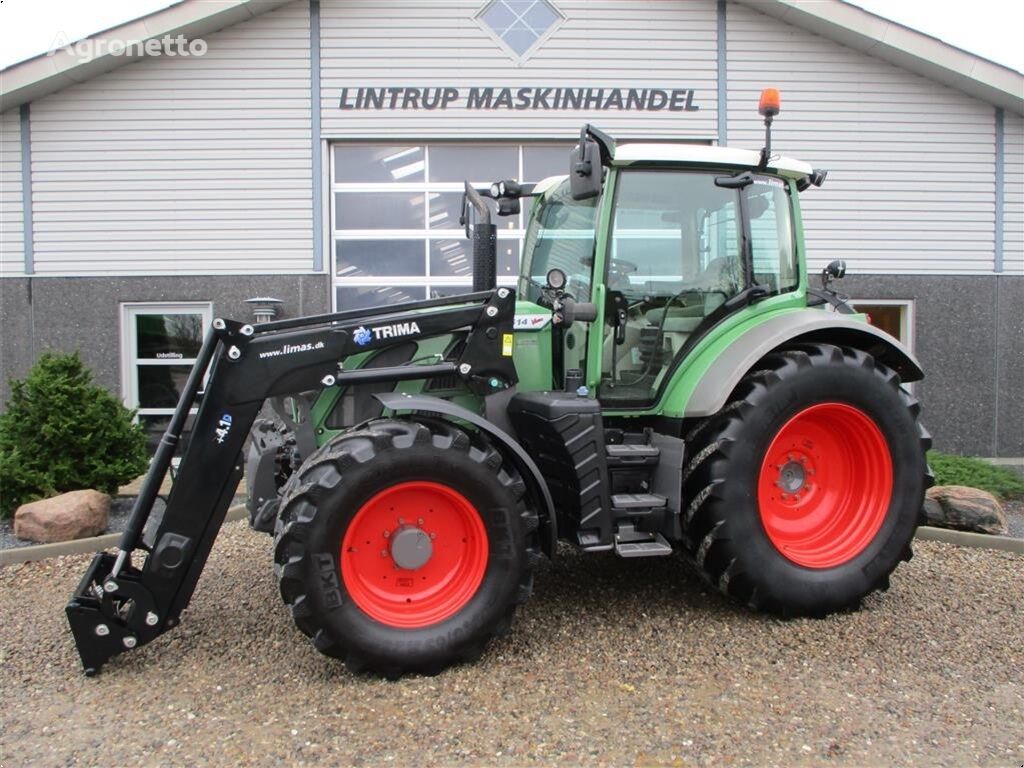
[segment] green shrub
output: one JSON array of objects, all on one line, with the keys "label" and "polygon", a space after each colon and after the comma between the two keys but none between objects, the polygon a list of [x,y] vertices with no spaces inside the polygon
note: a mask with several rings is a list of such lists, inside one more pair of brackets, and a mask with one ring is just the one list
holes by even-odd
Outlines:
[{"label": "green shrub", "polygon": [[148,464],[145,432],[141,426],[132,423],[133,413],[107,391],[93,382],[92,375],[77,354],[45,352],[25,379],[10,381],[12,394],[5,413],[0,416],[0,517],[7,517],[22,503],[62,492],[91,488],[114,494],[118,487],[144,472]]},{"label": "green shrub", "polygon": [[936,451],[928,451],[928,461],[935,475],[937,485],[961,485],[985,490],[1003,499],[1024,496],[1024,478],[1011,469],[993,465],[981,459],[944,454]]}]

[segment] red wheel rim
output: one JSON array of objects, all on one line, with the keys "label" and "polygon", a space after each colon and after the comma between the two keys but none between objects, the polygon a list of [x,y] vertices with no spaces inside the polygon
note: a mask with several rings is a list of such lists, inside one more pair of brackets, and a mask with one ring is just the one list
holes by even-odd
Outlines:
[{"label": "red wheel rim", "polygon": [[357,511],[343,538],[341,553],[341,572],[346,589],[353,600],[367,615],[388,626],[411,629],[432,625],[451,617],[464,607],[476,593],[483,579],[488,560],[488,537],[482,521],[475,507],[461,494],[447,486],[435,482],[415,481],[397,484],[375,495]]},{"label": "red wheel rim", "polygon": [[789,560],[809,568],[831,568],[850,561],[862,552],[876,536],[886,517],[892,494],[893,470],[888,444],[875,422],[859,409],[840,403],[821,403],[807,408],[794,415],[778,432],[768,449],[761,467],[758,485],[758,500],[762,524],[773,545]]}]

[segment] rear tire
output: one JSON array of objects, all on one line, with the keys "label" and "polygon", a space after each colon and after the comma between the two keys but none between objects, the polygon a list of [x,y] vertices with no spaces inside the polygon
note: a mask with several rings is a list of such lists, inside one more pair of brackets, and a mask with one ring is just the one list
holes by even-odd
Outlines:
[{"label": "rear tire", "polygon": [[727,405],[717,414],[696,424],[687,439],[691,458],[683,474],[684,528],[687,549],[702,574],[722,592],[755,608],[783,615],[821,615],[855,606],[871,591],[888,588],[889,576],[901,561],[911,558],[910,543],[921,517],[924,490],[931,483],[925,457],[931,439],[918,422],[919,404],[901,385],[897,375],[864,351],[823,344],[806,344],[773,353],[741,381]]},{"label": "rear tire", "polygon": [[504,464],[501,454],[481,437],[444,422],[381,419],[340,436],[314,453],[293,476],[285,490],[276,536],[275,567],[281,593],[297,625],[323,654],[342,659],[353,672],[372,671],[393,679],[407,672],[434,674],[455,663],[476,660],[492,637],[507,632],[516,606],[532,593],[532,568],[540,556],[537,515],[524,505],[525,485],[514,469]]}]

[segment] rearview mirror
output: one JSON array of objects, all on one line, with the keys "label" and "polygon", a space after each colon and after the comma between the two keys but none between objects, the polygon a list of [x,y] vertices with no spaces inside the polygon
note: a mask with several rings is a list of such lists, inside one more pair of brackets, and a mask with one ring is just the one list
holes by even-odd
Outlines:
[{"label": "rearview mirror", "polygon": [[845,276],[846,268],[846,264],[845,260],[834,260],[828,264],[822,272],[821,279],[822,287],[826,289],[830,289],[831,284],[834,279],[841,279]]},{"label": "rearview mirror", "polygon": [[603,174],[599,147],[596,141],[584,139],[570,151],[570,162],[569,175],[572,199],[577,200],[586,200],[597,196],[601,193]]}]

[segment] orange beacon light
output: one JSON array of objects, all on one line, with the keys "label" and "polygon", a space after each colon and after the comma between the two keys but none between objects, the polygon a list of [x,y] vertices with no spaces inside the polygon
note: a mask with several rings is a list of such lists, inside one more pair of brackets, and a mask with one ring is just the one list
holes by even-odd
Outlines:
[{"label": "orange beacon light", "polygon": [[778,89],[774,88],[766,88],[761,91],[758,109],[759,114],[766,117],[771,117],[780,113],[780,93]]}]

